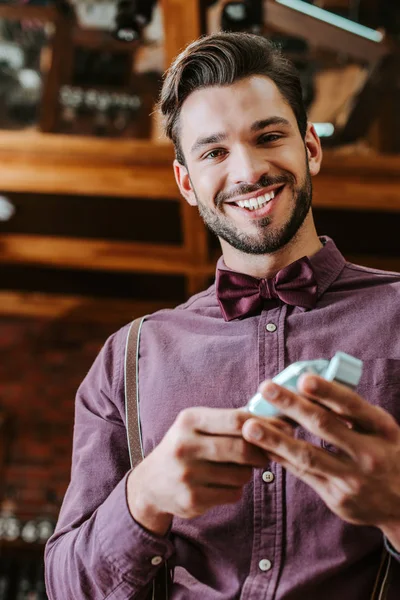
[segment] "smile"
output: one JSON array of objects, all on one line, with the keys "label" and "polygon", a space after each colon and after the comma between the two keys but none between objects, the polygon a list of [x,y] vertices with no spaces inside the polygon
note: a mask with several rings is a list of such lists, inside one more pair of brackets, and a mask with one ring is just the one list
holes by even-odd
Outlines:
[{"label": "smile", "polygon": [[258,197],[244,200],[240,200],[232,203],[233,206],[237,206],[240,208],[244,208],[250,211],[255,211],[265,206],[275,198],[282,190],[284,186],[281,187],[259,196]]},{"label": "smile", "polygon": [[242,208],[246,208],[250,210],[254,210],[261,207],[265,204],[271,201],[275,197],[275,193],[273,190],[272,192],[249,200],[245,200],[239,201],[235,204]]}]

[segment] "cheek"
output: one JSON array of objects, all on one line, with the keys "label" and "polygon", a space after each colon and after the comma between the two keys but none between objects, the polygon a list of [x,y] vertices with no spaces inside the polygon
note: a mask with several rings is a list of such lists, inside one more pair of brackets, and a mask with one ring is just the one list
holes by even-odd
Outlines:
[{"label": "cheek", "polygon": [[205,169],[199,176],[197,180],[197,185],[196,190],[199,196],[206,202],[212,202],[218,193],[224,189],[223,181],[220,175],[210,169],[209,170]]},{"label": "cheek", "polygon": [[268,149],[265,154],[265,160],[269,163],[273,170],[290,172],[297,178],[304,168],[306,157],[306,149],[302,142],[294,139],[290,137],[290,143],[288,141],[272,148]]}]

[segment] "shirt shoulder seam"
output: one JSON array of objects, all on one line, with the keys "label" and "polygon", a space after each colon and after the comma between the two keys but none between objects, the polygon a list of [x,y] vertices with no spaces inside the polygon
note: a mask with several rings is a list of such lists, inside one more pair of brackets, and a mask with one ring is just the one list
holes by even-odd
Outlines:
[{"label": "shirt shoulder seam", "polygon": [[186,303],[175,308],[179,310],[184,310],[191,307],[194,303],[198,301],[198,300],[208,296],[211,296],[213,292],[213,287],[211,287],[211,288],[202,292],[201,292],[194,297],[188,300]]}]

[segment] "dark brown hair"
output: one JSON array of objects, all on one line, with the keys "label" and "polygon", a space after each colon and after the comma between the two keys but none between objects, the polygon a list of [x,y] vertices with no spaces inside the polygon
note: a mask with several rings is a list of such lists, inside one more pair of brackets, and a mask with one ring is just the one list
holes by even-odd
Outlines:
[{"label": "dark brown hair", "polygon": [[304,105],[300,80],[294,65],[281,54],[280,50],[264,37],[247,33],[237,33],[221,32],[202,37],[191,43],[178,55],[165,74],[158,107],[164,117],[164,129],[167,136],[173,141],[177,159],[181,164],[185,164],[179,136],[179,117],[182,104],[192,92],[201,88],[230,85],[238,80],[255,75],[264,75],[274,82],[294,112],[301,135],[305,137],[307,125],[307,117]]}]

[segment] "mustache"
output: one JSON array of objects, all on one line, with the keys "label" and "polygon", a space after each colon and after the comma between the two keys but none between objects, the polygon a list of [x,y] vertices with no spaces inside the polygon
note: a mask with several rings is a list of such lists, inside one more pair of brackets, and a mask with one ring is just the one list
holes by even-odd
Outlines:
[{"label": "mustache", "polygon": [[263,175],[256,184],[242,184],[227,192],[222,192],[218,193],[215,199],[215,203],[218,207],[225,202],[239,196],[254,193],[266,187],[271,187],[269,186],[288,184],[293,186],[295,182],[294,178],[290,173],[273,177]]}]

